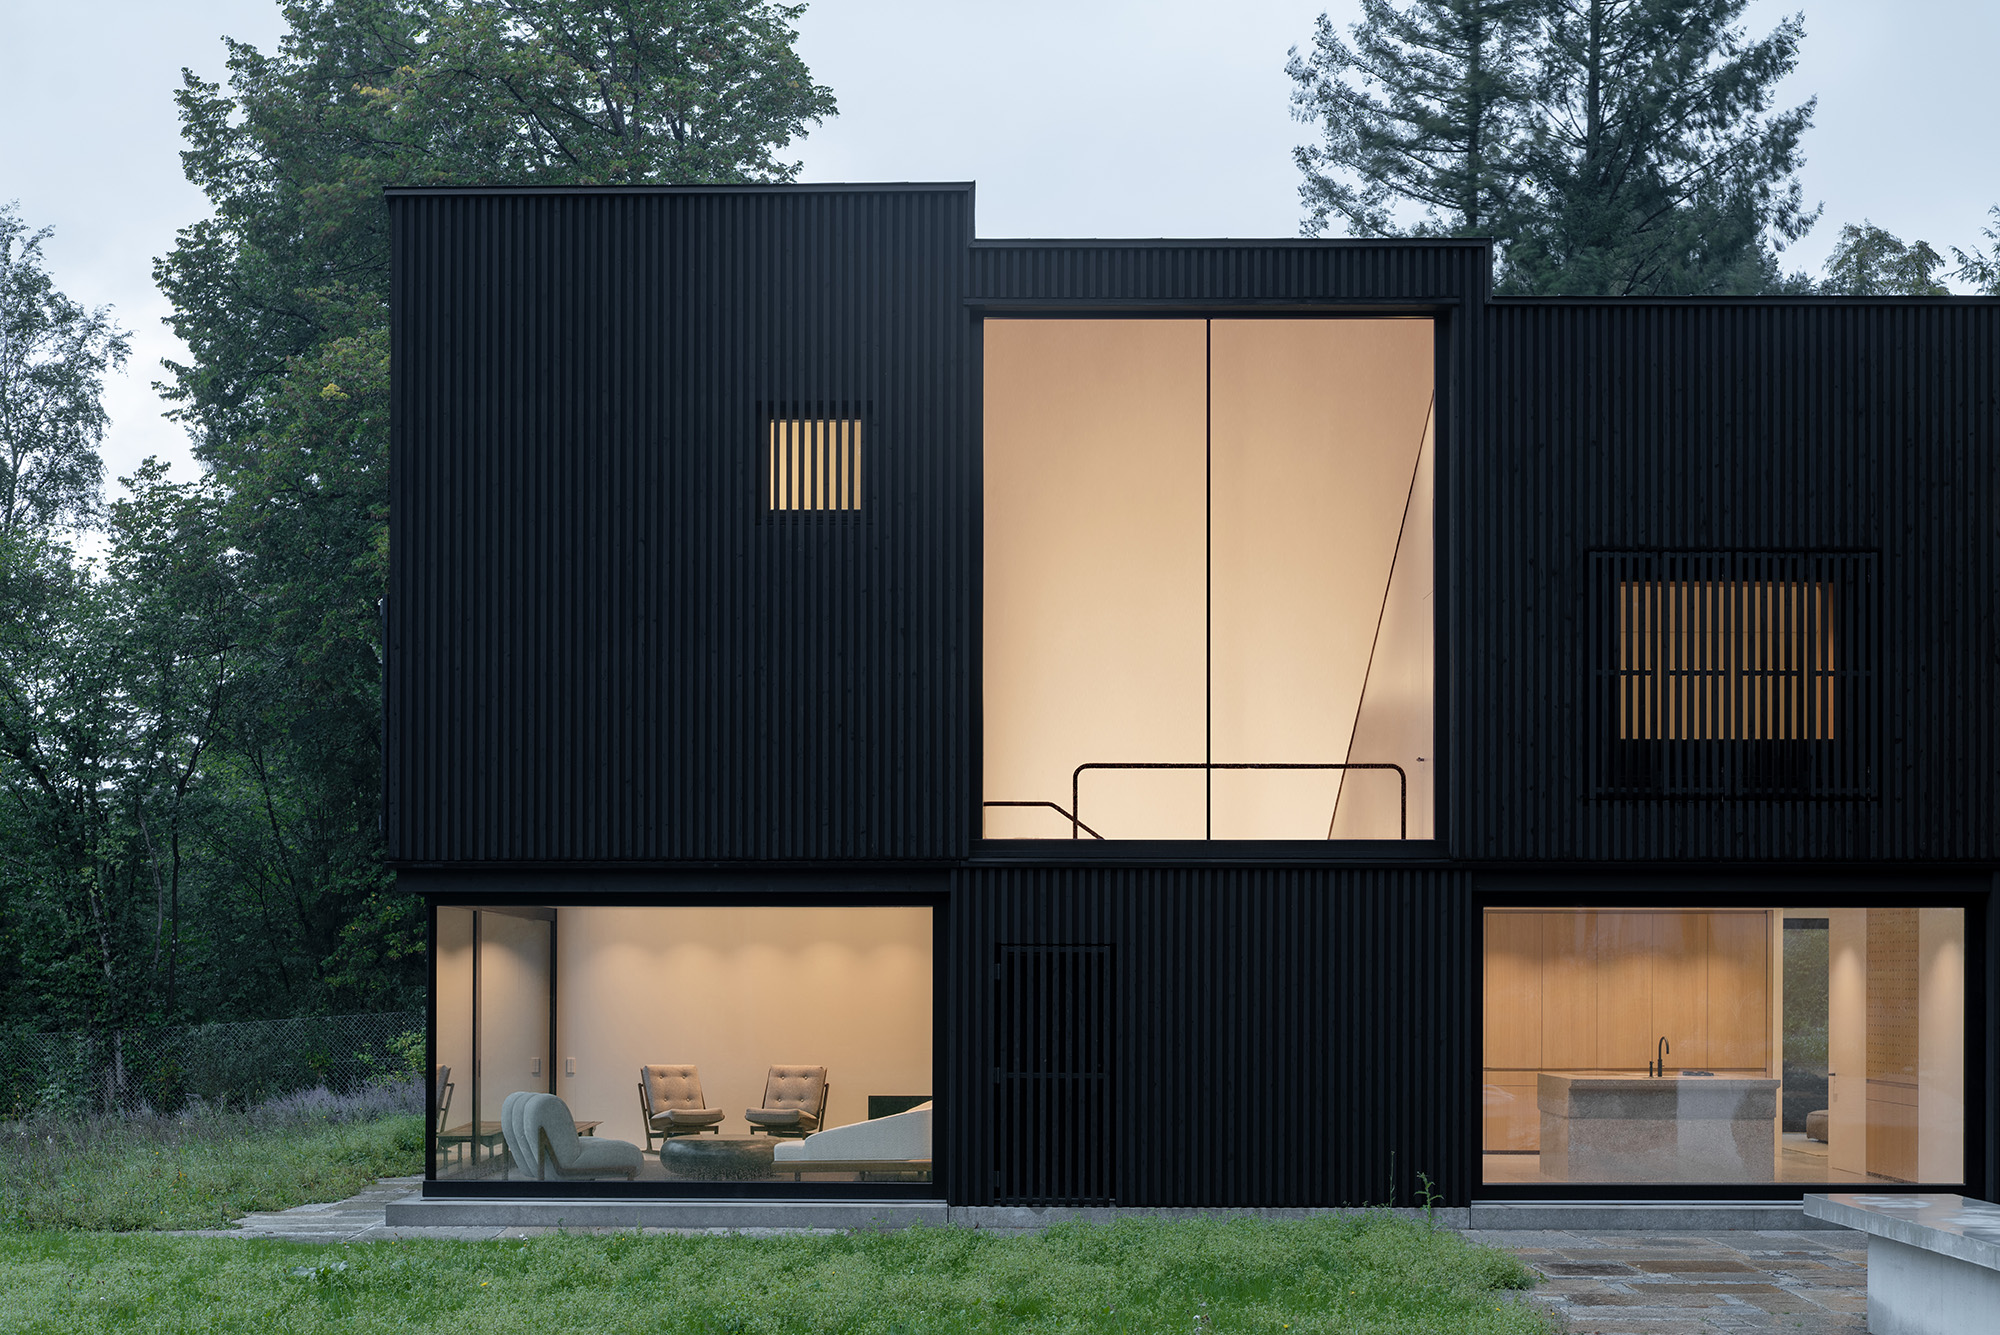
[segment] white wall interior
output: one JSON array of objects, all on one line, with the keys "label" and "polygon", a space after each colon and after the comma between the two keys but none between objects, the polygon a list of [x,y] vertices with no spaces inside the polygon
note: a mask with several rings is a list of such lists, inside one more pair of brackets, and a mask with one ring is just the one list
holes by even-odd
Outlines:
[{"label": "white wall interior", "polygon": [[553,1087],[548,1073],[550,924],[545,920],[483,910],[479,914],[479,1099],[481,1121],[498,1122],[505,1095],[518,1091],[546,1092]]},{"label": "white wall interior", "polygon": [[[1070,803],[1074,767],[1085,762],[1332,764],[1381,758],[1410,766],[1428,749],[1431,687],[1427,629],[1408,625],[1429,611],[1429,555],[1398,562],[1399,543],[1429,543],[1426,427],[1432,395],[1432,322],[1423,319],[990,320],[985,327],[985,798]],[[1393,779],[1349,778],[1354,792],[1372,779],[1390,795],[1332,829],[1339,770],[1087,771],[1079,816],[1106,838],[1312,839],[1395,836]],[[1403,574],[1367,756],[1354,751],[1356,721],[1389,612],[1392,568]],[[1069,837],[1069,823],[1049,811],[987,809],[988,838]],[[1428,810],[1410,833],[1428,832]]]},{"label": "white wall interior", "polygon": [[[454,1087],[446,1114],[446,1130],[472,1121],[473,1066],[472,1061],[472,1005],[473,911],[465,908],[441,907],[437,911],[435,965],[436,1065],[450,1067],[449,1079]],[[442,1101],[444,1093],[439,1089],[435,1096]]]},{"label": "white wall interior", "polygon": [[761,1104],[767,1068],[775,1064],[823,1065],[829,1069],[828,1127],[865,1120],[869,1095],[931,1095],[932,1089],[932,913],[928,907],[564,907],[557,912],[559,1091],[579,1120],[602,1120],[598,1134],[644,1144],[637,1089],[640,1067],[649,1063],[698,1065],[707,1103],[726,1112],[721,1135],[748,1135],[744,1111]]}]

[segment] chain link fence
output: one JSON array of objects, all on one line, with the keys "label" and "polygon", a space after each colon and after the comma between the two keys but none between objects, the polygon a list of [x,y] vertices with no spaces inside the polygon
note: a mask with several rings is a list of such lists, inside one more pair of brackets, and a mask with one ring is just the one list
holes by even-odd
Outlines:
[{"label": "chain link fence", "polygon": [[125,1115],[146,1111],[172,1115],[192,1101],[244,1107],[316,1087],[343,1094],[365,1084],[418,1073],[423,1067],[424,1013],[417,1011],[89,1032],[27,1033],[0,1031],[0,1117],[17,1117],[32,1111],[76,1115]]}]

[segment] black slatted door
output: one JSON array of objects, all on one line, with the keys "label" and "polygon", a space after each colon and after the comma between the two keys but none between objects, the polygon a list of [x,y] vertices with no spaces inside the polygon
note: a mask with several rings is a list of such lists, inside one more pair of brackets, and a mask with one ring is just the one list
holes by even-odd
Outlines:
[{"label": "black slatted door", "polygon": [[1001,1204],[1109,1205],[1116,1200],[1113,1164],[1113,949],[1107,945],[1000,945],[995,964],[995,1201]]}]

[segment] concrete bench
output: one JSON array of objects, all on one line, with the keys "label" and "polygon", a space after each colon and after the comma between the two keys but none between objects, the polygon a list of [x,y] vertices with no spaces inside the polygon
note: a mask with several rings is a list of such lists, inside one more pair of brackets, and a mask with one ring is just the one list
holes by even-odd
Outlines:
[{"label": "concrete bench", "polygon": [[1806,1216],[1868,1233],[1868,1328],[1872,1335],[1954,1335],[1995,1329],[2000,1320],[2000,1205],[1951,1194],[1905,1193],[1830,1193],[1804,1197]]}]

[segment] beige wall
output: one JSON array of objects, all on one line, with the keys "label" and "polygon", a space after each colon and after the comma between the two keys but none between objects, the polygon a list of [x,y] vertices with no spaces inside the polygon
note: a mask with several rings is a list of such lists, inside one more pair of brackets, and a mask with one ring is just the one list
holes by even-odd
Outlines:
[{"label": "beige wall", "polygon": [[544,1092],[553,1088],[547,1068],[549,1048],[549,922],[483,910],[479,914],[479,1096],[481,1121],[498,1122],[505,1095],[520,1090]]},{"label": "beige wall", "polygon": [[[1201,762],[1213,708],[1213,760],[1226,763],[1335,763],[1346,761],[1425,431],[1432,386],[1432,324],[1425,320],[991,320],[985,325],[985,798],[1070,803],[1072,770],[1082,762]],[[1215,772],[1212,833],[1220,839],[1326,839],[1340,782],[1339,772]],[[1081,818],[1108,838],[1201,838],[1208,829],[1201,772],[1095,772],[1084,776]],[[1068,837],[1069,825],[1051,812],[988,810],[988,837]],[[1213,681],[1208,673],[1211,543]]]},{"label": "beige wall", "polygon": [[436,969],[436,1064],[450,1067],[450,1079],[455,1087],[446,1115],[449,1126],[455,1127],[472,1121],[473,1068],[472,1063],[472,991],[473,911],[467,908],[441,907],[437,910]]},{"label": "beige wall", "polygon": [[1958,1182],[1963,1174],[1963,1121],[1965,970],[1964,912],[1958,909],[1928,908],[1919,909],[1918,1069],[1918,1181],[1930,1183]]},{"label": "beige wall", "polygon": [[[1407,838],[1434,838],[1434,584],[1433,469],[1434,421],[1429,417],[1396,548],[1395,562],[1365,680],[1346,761],[1399,764],[1407,777]],[[1391,771],[1352,771],[1341,776],[1333,831],[1335,838],[1395,838],[1404,826],[1396,777]]]},{"label": "beige wall", "polygon": [[708,1103],[727,1112],[723,1135],[748,1134],[743,1110],[760,1104],[766,1071],[773,1063],[826,1065],[830,1081],[829,1126],[865,1120],[868,1095],[932,1094],[932,911],[917,907],[593,908],[561,908],[558,917],[558,1063],[574,1062],[574,1073],[560,1075],[558,1089],[578,1119],[602,1119],[600,1134],[643,1144],[636,1086],[641,1064],[698,1064]]}]

